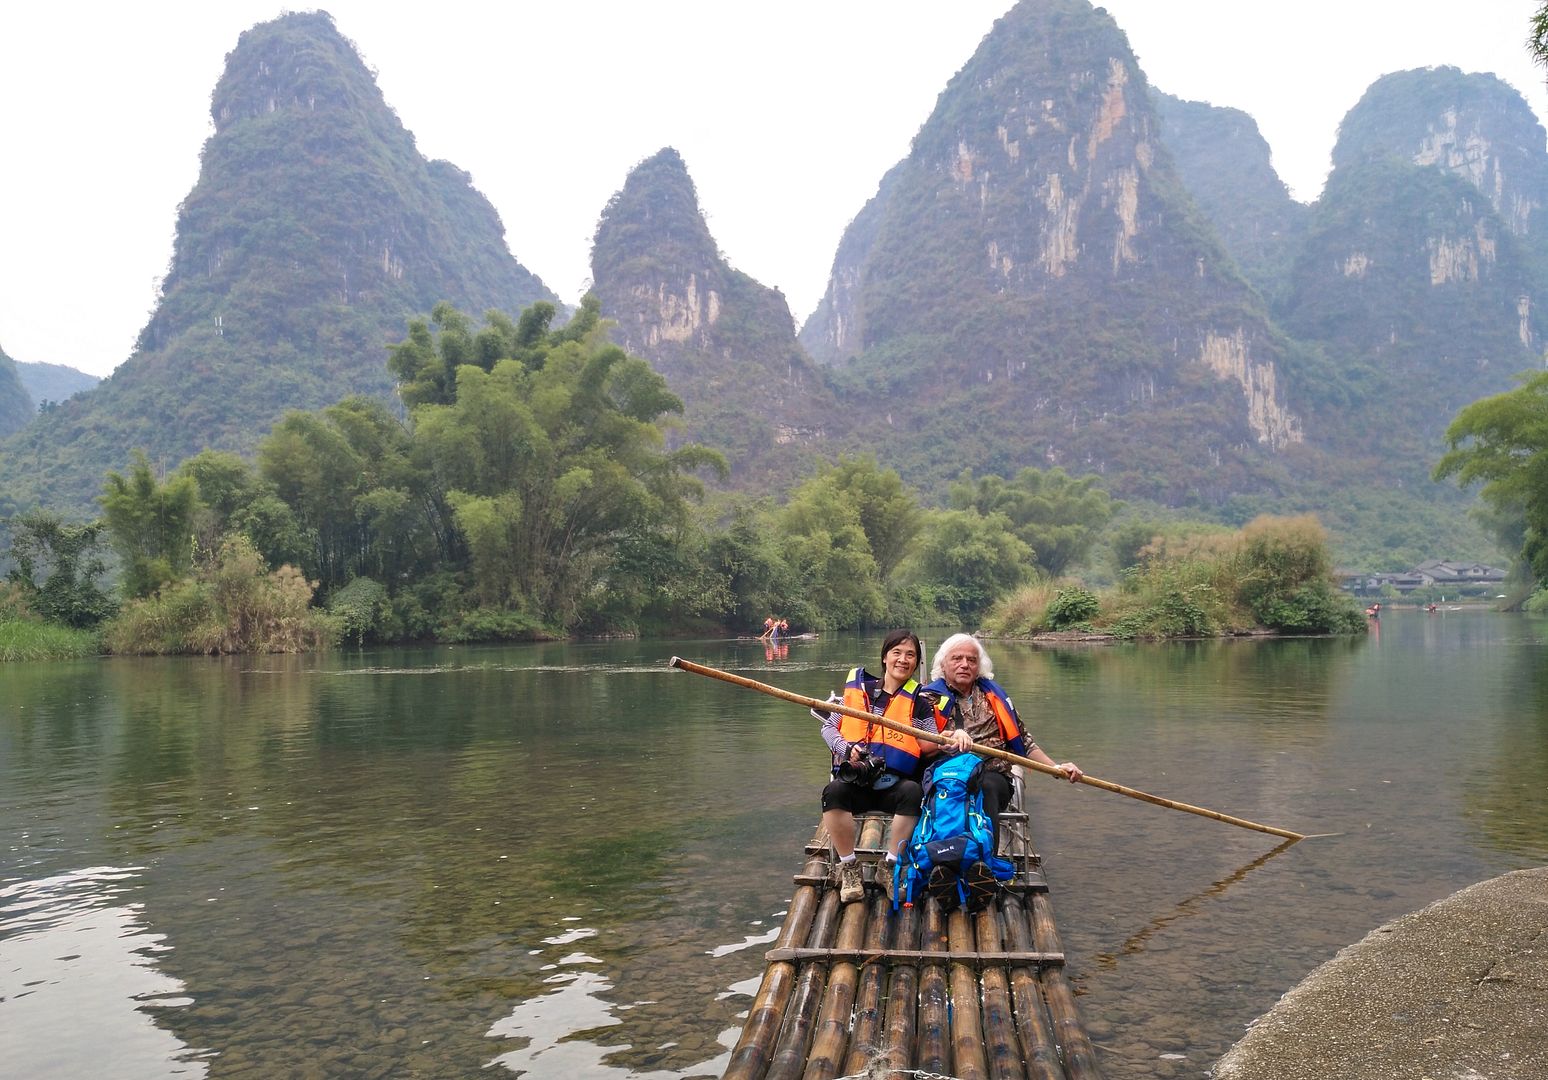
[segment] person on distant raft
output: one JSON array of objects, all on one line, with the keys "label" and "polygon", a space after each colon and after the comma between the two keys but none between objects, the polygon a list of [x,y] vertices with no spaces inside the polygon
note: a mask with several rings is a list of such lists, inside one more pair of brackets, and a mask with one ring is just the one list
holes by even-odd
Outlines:
[{"label": "person on distant raft", "polygon": [[770,641],[775,644],[778,644],[780,640],[782,627],[784,625],[783,620],[777,620],[771,619]]},{"label": "person on distant raft", "polygon": [[[953,739],[952,744],[941,748],[948,753],[966,752],[975,743],[1020,755],[1061,770],[1073,784],[1084,774],[1073,762],[1058,763],[1027,736],[1026,731],[1006,692],[993,681],[993,665],[983,645],[972,635],[960,633],[947,638],[936,651],[931,668],[932,681],[919,692],[934,703],[936,731]],[[984,810],[993,824],[998,842],[998,818],[1011,800],[1013,764],[1000,758],[986,757],[981,780]]]},{"label": "person on distant raft", "polygon": [[[919,816],[921,807],[920,763],[924,755],[936,751],[936,745],[861,719],[813,709],[813,715],[822,721],[822,735],[832,754],[834,779],[822,789],[823,824],[838,856],[837,869],[841,903],[862,900],[865,888],[855,853],[856,827],[854,815],[875,810],[892,814],[891,849],[877,871],[877,881],[891,900],[897,862]],[[923,652],[918,637],[909,630],[894,630],[885,637],[881,651],[882,673],[880,678],[860,666],[849,671],[842,694],[829,699],[919,730],[935,732],[935,711],[930,697],[920,696],[916,673]]]},{"label": "person on distant raft", "polygon": [[759,640],[769,639],[774,634],[776,626],[776,622],[771,615],[764,620],[763,627],[763,631],[759,636]]}]

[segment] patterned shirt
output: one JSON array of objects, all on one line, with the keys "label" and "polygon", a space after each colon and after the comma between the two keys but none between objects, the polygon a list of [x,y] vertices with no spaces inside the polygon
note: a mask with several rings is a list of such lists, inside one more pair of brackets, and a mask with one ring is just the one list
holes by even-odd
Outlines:
[{"label": "patterned shirt", "polygon": [[[981,687],[975,684],[969,693],[955,695],[955,703],[953,711],[953,725],[966,731],[974,742],[986,746],[1001,749],[1005,747],[1006,741],[987,695]],[[986,767],[1009,775],[1013,769],[1012,763],[999,758],[986,758]],[[1028,748],[1029,753],[1037,744],[1031,743]]]}]

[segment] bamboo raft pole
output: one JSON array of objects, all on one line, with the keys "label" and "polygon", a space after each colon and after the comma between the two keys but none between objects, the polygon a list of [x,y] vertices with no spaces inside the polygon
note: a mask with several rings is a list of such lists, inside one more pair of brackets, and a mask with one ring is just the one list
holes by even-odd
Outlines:
[{"label": "bamboo raft pole", "polygon": [[[670,666],[751,689],[823,712],[835,712],[856,718],[936,744],[946,744],[952,740],[938,734],[920,730],[842,704],[806,696],[674,656],[669,661]],[[1294,841],[1305,839],[1305,834],[1266,825],[1190,804],[1172,800],[1082,773],[1076,782],[1163,807],[1189,813]],[[1008,761],[1029,769],[1066,779],[1068,775],[1063,770],[1008,751],[975,743],[971,747],[971,752]]]},{"label": "bamboo raft pole", "polygon": [[[894,912],[875,874],[892,844],[884,841],[890,818],[877,813],[861,816],[856,847],[867,889],[864,899],[844,906],[833,883],[837,861],[821,824],[808,846],[784,923],[765,956],[766,970],[724,1075],[729,1080],[823,1080],[860,1076],[901,1080],[927,1073],[958,1080],[1101,1080],[1096,1050],[1081,1023],[1073,993],[1065,977],[1062,947],[1024,814],[1022,776],[1016,774],[1013,806],[1000,816],[1000,849],[1017,871],[998,898],[981,911],[943,913],[933,896]],[[938,744],[951,740],[833,702],[808,697],[674,657],[671,666],[740,685],[814,709],[852,716]],[[1276,854],[1305,836],[1082,775],[1079,782],[1148,802],[1285,838]],[[975,744],[974,752],[1068,780],[1065,771],[1013,753]]]}]

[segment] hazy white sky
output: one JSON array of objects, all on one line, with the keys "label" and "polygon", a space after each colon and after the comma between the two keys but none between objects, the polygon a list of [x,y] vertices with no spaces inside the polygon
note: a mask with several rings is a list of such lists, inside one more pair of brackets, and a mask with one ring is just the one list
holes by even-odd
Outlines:
[{"label": "hazy white sky", "polygon": [[[590,242],[598,214],[634,164],[668,144],[683,153],[713,233],[732,265],[785,292],[800,323],[820,299],[839,236],[928,115],[938,94],[1012,0],[654,0],[569,0],[561,2],[447,0],[412,5],[386,0],[331,0],[324,5],[377,74],[385,96],[426,153],[465,168],[502,215],[512,253],[569,303],[578,299],[587,280]],[[4,5],[0,25],[0,345],[16,360],[61,363],[104,375],[127,357],[169,262],[177,206],[196,181],[211,92],[241,31],[286,10],[271,0],[144,0],[138,4],[58,1]],[[1522,48],[1533,0],[1344,0],[1106,0],[1154,86],[1171,94],[1243,109],[1255,117],[1293,194],[1309,202],[1321,191],[1338,122],[1374,79],[1390,71],[1441,64],[1497,74],[1523,93],[1539,117],[1548,116],[1548,90]]]}]

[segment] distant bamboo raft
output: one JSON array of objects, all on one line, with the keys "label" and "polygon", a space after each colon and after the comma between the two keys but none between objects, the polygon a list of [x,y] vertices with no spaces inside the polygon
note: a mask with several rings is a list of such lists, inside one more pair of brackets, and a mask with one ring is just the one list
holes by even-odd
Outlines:
[{"label": "distant bamboo raft", "polygon": [[831,881],[832,858],[826,831],[820,826],[808,846],[785,921],[766,957],[767,968],[724,1076],[729,1080],[819,1080],[860,1075],[908,1080],[921,1071],[964,1080],[1089,1080],[1100,1077],[1093,1047],[1079,1020],[1038,856],[1032,851],[1025,814],[1009,810],[1000,816],[1001,849],[1018,871],[995,904],[973,916],[960,909],[945,917],[931,897],[894,913],[882,889],[872,881],[883,854],[887,815],[868,815],[862,820],[857,849],[867,886],[865,900],[843,906]]}]

